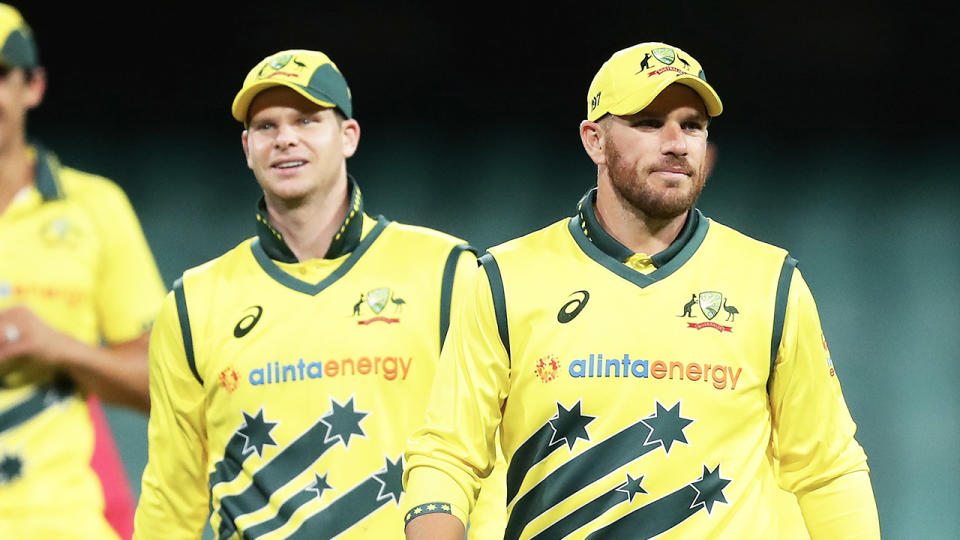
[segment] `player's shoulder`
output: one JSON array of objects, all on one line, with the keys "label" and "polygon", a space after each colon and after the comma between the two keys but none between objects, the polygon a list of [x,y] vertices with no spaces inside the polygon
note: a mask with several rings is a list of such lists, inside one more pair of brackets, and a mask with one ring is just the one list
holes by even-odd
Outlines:
[{"label": "player's shoulder", "polygon": [[776,245],[760,240],[709,217],[709,226],[707,239],[711,242],[716,243],[722,250],[738,254],[738,257],[748,258],[752,256],[768,256],[782,259],[787,254],[787,250]]},{"label": "player's shoulder", "polygon": [[80,170],[60,163],[52,156],[47,158],[50,165],[50,171],[63,194],[67,199],[86,205],[92,204],[96,205],[100,211],[104,210],[103,205],[120,204],[129,204],[126,193],[116,182],[104,176]]},{"label": "player's shoulder", "polygon": [[465,240],[447,233],[428,227],[390,221],[385,232],[389,232],[389,241],[403,245],[406,248],[416,250],[431,250],[448,251],[454,247],[467,244]]},{"label": "player's shoulder", "polygon": [[568,245],[572,240],[568,228],[571,217],[566,217],[547,226],[494,246],[486,250],[497,260],[519,257],[526,258],[537,257],[546,252],[556,251],[558,247]]},{"label": "player's shoulder", "polygon": [[236,246],[220,255],[201,264],[185,270],[179,281],[180,286],[184,286],[188,283],[194,288],[198,286],[209,287],[216,283],[230,283],[234,277],[241,273],[248,273],[253,257],[251,245],[256,237],[251,237],[241,242]]}]

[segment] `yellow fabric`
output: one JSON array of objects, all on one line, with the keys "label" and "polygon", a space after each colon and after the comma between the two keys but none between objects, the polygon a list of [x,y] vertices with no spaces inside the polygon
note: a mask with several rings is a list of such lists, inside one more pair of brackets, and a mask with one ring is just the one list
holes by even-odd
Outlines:
[{"label": "yellow fabric", "polygon": [[[134,212],[120,188],[106,179],[57,165],[51,160],[63,197],[45,201],[35,186],[23,189],[0,216],[0,310],[23,304],[55,329],[87,344],[119,343],[139,337],[150,325],[163,297],[164,287]],[[0,374],[0,460],[16,460],[21,473],[15,478],[0,479],[0,538],[109,538],[103,515],[103,498],[98,479],[89,465],[95,439],[84,399],[65,382],[55,383],[55,374],[36,368],[22,368]],[[22,423],[8,421],[27,411]]]},{"label": "yellow fabric", "polygon": [[[403,516],[399,503],[401,455],[412,430],[421,423],[439,357],[440,341],[441,286],[447,258],[461,240],[427,229],[391,223],[361,256],[347,255],[336,262],[281,264],[269,261],[279,272],[304,268],[308,276],[335,278],[326,288],[313,294],[297,291],[268,274],[253,255],[254,241],[249,239],[217,259],[185,273],[182,284],[192,342],[185,348],[176,294],[168,295],[151,340],[151,415],[149,427],[149,457],[136,516],[135,539],[197,539],[211,507],[210,524],[217,539],[262,533],[262,539],[284,538],[299,529],[313,538],[390,538],[402,538]],[[476,267],[475,256],[466,251],[459,257],[453,284],[453,299],[464,293],[461,275]],[[185,355],[192,350],[202,385],[194,378]],[[282,280],[305,277],[295,270]],[[370,231],[373,221],[366,217],[364,231]],[[354,253],[364,250],[365,239]]]},{"label": "yellow fabric", "polygon": [[[491,470],[498,429],[508,467],[506,538],[585,538],[593,532],[610,537],[706,538],[776,538],[792,533],[777,512],[778,483],[794,491],[827,484],[850,473],[867,470],[865,455],[852,436],[855,429],[830,368],[813,300],[797,270],[789,291],[784,335],[771,391],[767,390],[775,299],[784,252],[711,221],[702,243],[687,261],[669,275],[647,274],[656,281],[642,288],[593,260],[578,246],[564,221],[491,250],[502,276],[510,351],[500,339],[490,284],[484,268],[476,273],[474,301],[454,317],[424,426],[415,434],[407,451],[407,511],[427,501],[453,504],[466,514],[472,509],[479,479]],[[581,310],[565,323],[557,316],[573,290],[590,293]],[[705,299],[688,316],[680,315],[692,295]],[[780,458],[780,476],[773,470],[775,458]]]}]

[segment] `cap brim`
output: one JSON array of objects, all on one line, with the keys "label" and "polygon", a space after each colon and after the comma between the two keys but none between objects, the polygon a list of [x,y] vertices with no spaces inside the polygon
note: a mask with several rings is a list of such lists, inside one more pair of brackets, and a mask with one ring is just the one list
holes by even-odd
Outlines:
[{"label": "cap brim", "polygon": [[607,111],[611,114],[622,116],[636,113],[647,107],[667,87],[675,83],[682,84],[691,88],[700,96],[704,103],[708,116],[713,117],[719,116],[722,112],[723,108],[720,98],[710,85],[698,77],[686,74],[682,74],[672,79],[666,79],[656,87],[654,92],[648,94],[648,99],[638,100],[625,99]]},{"label": "cap brim", "polygon": [[294,83],[282,80],[264,80],[244,88],[235,97],[231,109],[233,117],[240,122],[246,122],[249,107],[255,97],[260,93],[266,89],[279,86],[283,86],[292,89],[310,101],[324,107],[334,108],[338,106],[332,102],[322,100],[311,94],[303,87]]}]

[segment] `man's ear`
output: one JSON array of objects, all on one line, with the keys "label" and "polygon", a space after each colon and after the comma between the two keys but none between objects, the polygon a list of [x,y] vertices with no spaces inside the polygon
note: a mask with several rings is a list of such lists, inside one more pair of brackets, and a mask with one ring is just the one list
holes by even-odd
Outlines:
[{"label": "man's ear", "polygon": [[241,141],[243,150],[248,167],[248,168],[252,169],[252,163],[250,157],[248,138],[248,130],[244,129],[241,135]]},{"label": "man's ear", "polygon": [[596,165],[604,165],[606,159],[604,149],[606,143],[605,136],[605,129],[598,123],[593,121],[585,120],[580,123],[579,130],[581,141],[587,154]]},{"label": "man's ear", "polygon": [[32,70],[32,75],[27,83],[28,93],[26,104],[27,109],[35,108],[41,104],[45,93],[46,85],[46,76],[44,68],[37,67]]},{"label": "man's ear", "polygon": [[360,127],[358,122],[353,119],[346,119],[341,122],[341,133],[344,156],[346,158],[352,157],[356,151],[359,143],[360,133]]}]

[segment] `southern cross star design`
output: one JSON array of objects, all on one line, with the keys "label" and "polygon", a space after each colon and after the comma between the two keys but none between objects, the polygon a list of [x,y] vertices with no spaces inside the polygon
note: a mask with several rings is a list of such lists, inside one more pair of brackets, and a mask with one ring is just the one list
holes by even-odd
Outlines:
[{"label": "southern cross star design", "polygon": [[17,455],[4,454],[0,462],[0,485],[10,483],[21,477],[23,463],[21,458]]},{"label": "southern cross star design", "polygon": [[645,494],[649,493],[641,486],[641,484],[646,475],[641,475],[635,479],[628,473],[626,482],[618,486],[615,490],[627,494],[629,503],[633,501],[634,496],[641,493]]},{"label": "southern cross star design", "polygon": [[660,403],[656,401],[656,413],[652,416],[642,420],[651,430],[644,445],[659,441],[668,455],[674,442],[688,443],[683,431],[693,420],[680,416],[680,403],[679,401],[670,409],[665,409]]},{"label": "southern cross star design", "polygon": [[343,443],[345,447],[348,447],[352,436],[357,435],[362,437],[366,436],[363,430],[359,425],[362,420],[369,414],[369,412],[357,411],[354,405],[354,399],[352,396],[349,401],[344,405],[339,404],[336,400],[331,399],[331,412],[320,420],[329,427],[325,440],[325,442],[330,442],[335,439],[339,439]]},{"label": "southern cross star design", "polygon": [[270,433],[276,426],[280,422],[269,422],[264,419],[263,410],[261,407],[255,416],[250,416],[246,411],[242,411],[244,421],[244,425],[239,428],[237,434],[244,438],[244,446],[241,453],[246,456],[250,451],[255,451],[259,457],[263,457],[263,448],[266,446],[278,446]]},{"label": "southern cross star design", "polygon": [[713,503],[717,502],[728,504],[722,490],[732,481],[722,477],[719,470],[720,466],[719,463],[712,472],[705,464],[703,467],[703,473],[700,479],[689,484],[698,492],[690,508],[699,505],[704,505],[708,513],[712,512]]},{"label": "southern cross star design", "polygon": [[381,484],[380,490],[377,497],[377,502],[389,498],[393,498],[394,502],[398,504],[400,495],[403,491],[402,483],[403,465],[401,455],[395,461],[391,461],[389,458],[385,457],[385,470],[379,472],[374,475],[374,479]]},{"label": "southern cross star design", "polygon": [[551,447],[559,441],[565,441],[568,446],[568,450],[571,450],[578,439],[591,440],[585,427],[597,417],[581,414],[581,402],[579,401],[567,410],[561,403],[557,402],[557,417],[548,420],[554,432],[549,443]]},{"label": "southern cross star design", "polygon": [[327,481],[327,477],[329,473],[325,474],[321,477],[319,474],[315,473],[315,481],[309,485],[306,489],[306,491],[314,491],[317,495],[317,499],[320,499],[322,497],[322,493],[328,489],[332,489],[332,487]]}]

